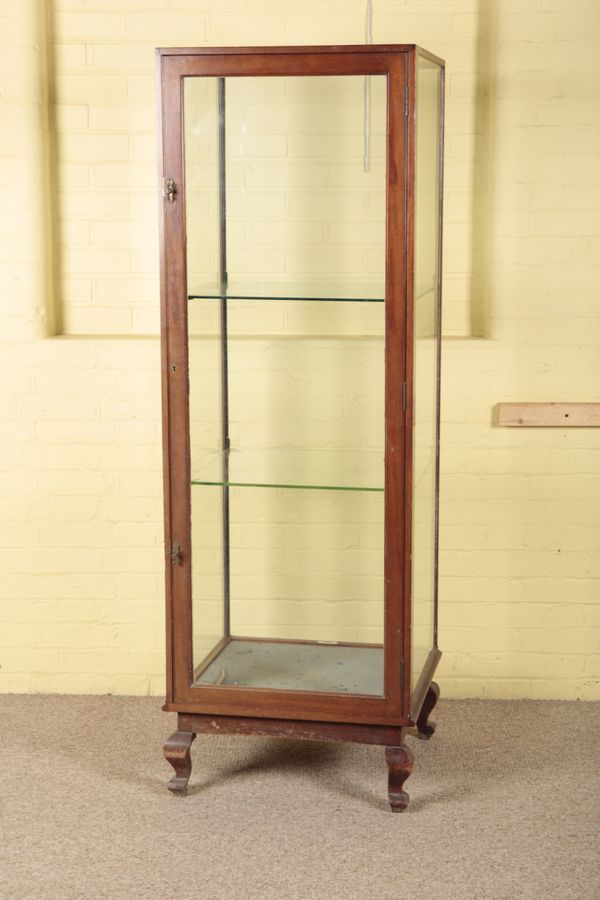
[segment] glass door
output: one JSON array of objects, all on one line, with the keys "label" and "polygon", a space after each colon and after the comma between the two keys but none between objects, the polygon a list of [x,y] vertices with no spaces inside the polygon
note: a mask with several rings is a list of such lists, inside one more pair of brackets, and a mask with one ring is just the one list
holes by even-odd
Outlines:
[{"label": "glass door", "polygon": [[385,75],[297,75],[264,77],[185,77],[183,101],[188,303],[187,307],[192,549],[191,570],[194,685],[384,695],[384,378],[387,86]]}]

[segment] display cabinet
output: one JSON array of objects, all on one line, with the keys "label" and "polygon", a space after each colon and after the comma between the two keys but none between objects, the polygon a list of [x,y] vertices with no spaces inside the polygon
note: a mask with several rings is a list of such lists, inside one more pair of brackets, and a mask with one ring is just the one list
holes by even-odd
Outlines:
[{"label": "display cabinet", "polygon": [[167,711],[178,713],[178,727],[163,749],[176,774],[168,787],[185,793],[191,770],[190,748],[196,734],[255,734],[316,740],[354,741],[385,746],[391,809],[404,810],[409,799],[403,787],[413,765],[405,734],[429,737],[435,728],[428,719],[439,692],[432,680],[440,655],[437,642],[437,590],[443,61],[411,44],[317,47],[164,49],[157,51],[160,97],[161,260],[167,623]]}]

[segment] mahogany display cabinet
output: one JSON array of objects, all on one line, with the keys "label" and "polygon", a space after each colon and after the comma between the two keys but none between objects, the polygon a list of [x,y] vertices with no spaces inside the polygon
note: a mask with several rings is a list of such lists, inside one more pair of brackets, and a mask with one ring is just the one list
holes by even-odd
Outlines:
[{"label": "mahogany display cabinet", "polygon": [[190,748],[196,734],[266,735],[324,741],[353,741],[385,746],[390,808],[403,811],[409,801],[403,785],[413,767],[406,732],[426,738],[435,730],[429,718],[439,693],[432,679],[440,657],[437,634],[441,221],[444,69],[441,59],[413,45],[170,49],[157,50],[160,103],[161,258],[167,625],[167,710],[178,714],[177,728],[163,750],[175,773],[169,789],[184,794],[191,772]]}]

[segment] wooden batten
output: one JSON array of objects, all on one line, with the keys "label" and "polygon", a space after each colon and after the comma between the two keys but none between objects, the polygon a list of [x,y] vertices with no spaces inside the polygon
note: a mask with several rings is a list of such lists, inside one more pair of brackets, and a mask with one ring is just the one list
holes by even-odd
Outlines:
[{"label": "wooden batten", "polygon": [[600,427],[600,403],[564,403],[556,402],[534,403],[530,402],[518,403],[503,403],[497,404],[498,416],[498,425],[502,426],[541,427]]}]

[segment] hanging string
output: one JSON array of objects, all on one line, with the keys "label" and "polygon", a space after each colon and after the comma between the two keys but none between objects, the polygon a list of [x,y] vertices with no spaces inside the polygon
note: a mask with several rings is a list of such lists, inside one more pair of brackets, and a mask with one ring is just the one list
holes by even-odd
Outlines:
[{"label": "hanging string", "polygon": [[[370,131],[371,109],[371,91],[370,76],[364,76],[364,118],[363,141],[364,146],[363,153],[363,168],[364,172],[370,171]],[[366,17],[366,44],[372,44],[372,0],[367,0]]]}]

